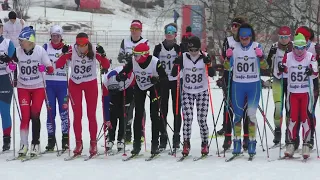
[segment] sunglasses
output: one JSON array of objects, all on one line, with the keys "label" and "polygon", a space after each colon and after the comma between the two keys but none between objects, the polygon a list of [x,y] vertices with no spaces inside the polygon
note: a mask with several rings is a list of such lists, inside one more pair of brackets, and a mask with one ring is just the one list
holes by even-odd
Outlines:
[{"label": "sunglasses", "polygon": [[199,48],[189,48],[188,50],[191,52],[196,52],[200,50]]},{"label": "sunglasses", "polygon": [[177,32],[171,31],[165,31],[165,34],[168,35],[173,35]]},{"label": "sunglasses", "polygon": [[136,57],[144,55],[150,53],[148,51],[140,52],[133,51],[132,54],[135,58]]},{"label": "sunglasses", "polygon": [[249,40],[250,36],[246,37],[240,37],[241,40]]},{"label": "sunglasses", "polygon": [[299,50],[303,50],[307,47],[305,46],[294,46],[295,49]]},{"label": "sunglasses", "polygon": [[279,38],[282,39],[287,39],[291,36],[285,35],[279,35]]},{"label": "sunglasses", "polygon": [[130,28],[131,33],[132,32],[137,32],[142,30],[139,28]]},{"label": "sunglasses", "polygon": [[77,44],[77,46],[82,47],[84,47],[88,45],[89,44]]},{"label": "sunglasses", "polygon": [[237,23],[233,23],[232,26],[232,28],[239,28],[240,26],[241,25]]}]

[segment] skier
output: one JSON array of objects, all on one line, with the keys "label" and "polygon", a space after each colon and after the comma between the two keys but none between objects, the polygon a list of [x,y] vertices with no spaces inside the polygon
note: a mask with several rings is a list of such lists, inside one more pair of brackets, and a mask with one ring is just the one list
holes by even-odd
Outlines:
[{"label": "skier", "polygon": [[[163,122],[165,122],[164,127],[160,129],[161,134],[160,137],[160,144],[159,146],[160,150],[166,149],[168,137],[166,133],[167,121],[168,107],[169,95],[171,89],[172,106],[172,110],[174,114],[174,126],[173,145],[173,149],[180,148],[180,140],[181,118],[181,108],[180,98],[178,101],[178,112],[176,112],[176,96],[180,97],[180,90],[177,95],[177,77],[171,76],[171,73],[174,59],[177,58],[180,53],[180,47],[175,41],[177,30],[175,26],[170,24],[166,25],[164,30],[165,32],[165,40],[161,43],[155,46],[154,50],[153,55],[159,59],[168,76],[169,80],[168,86],[162,86],[161,103],[161,112],[163,116]],[[179,85],[180,87],[180,82]]]},{"label": "skier", "polygon": [[[135,82],[134,79],[134,75],[131,73],[128,74],[128,79],[123,83],[116,81],[116,77],[121,70],[122,72],[123,66],[119,66],[109,71],[105,76],[104,74],[103,89],[103,106],[104,116],[107,123],[109,135],[106,147],[106,149],[109,153],[111,151],[114,144],[115,138],[115,134],[119,118],[119,124],[117,142],[117,148],[119,153],[124,147],[124,139],[125,127],[126,127],[124,118],[127,116],[127,112],[129,105],[133,98],[133,87]],[[125,93],[125,99],[123,98]],[[124,104],[125,101],[125,106]]]},{"label": "skier", "polygon": [[287,80],[288,74],[283,74],[279,75],[278,67],[279,63],[281,63],[283,58],[285,54],[292,51],[292,44],[290,36],[291,36],[291,31],[290,27],[286,26],[281,26],[278,31],[278,38],[279,36],[278,42],[274,43],[271,48],[268,55],[267,60],[269,67],[271,67],[271,72],[273,79],[272,87],[273,95],[273,99],[275,104],[274,113],[274,117],[275,131],[273,142],[275,146],[279,145],[281,138],[282,114],[282,110],[285,106],[286,114],[286,125],[289,118],[289,113],[288,109],[285,105],[287,94]]},{"label": "skier", "polygon": [[[303,137],[303,141],[302,154],[304,159],[307,159],[310,155],[310,144],[309,146],[311,135],[311,120],[308,115],[312,110],[312,102],[314,101],[312,93],[313,87],[313,79],[318,76],[318,64],[311,52],[307,52],[307,42],[305,37],[299,32],[294,38],[294,42],[293,43],[294,47],[293,51],[285,55],[281,63],[278,68],[280,73],[288,73],[288,82],[287,86],[288,94],[287,104],[290,109],[290,118],[288,128],[288,141],[286,144],[286,149],[285,153],[284,153],[286,157],[292,157],[294,153],[295,149],[295,139],[298,138],[298,131],[297,129],[300,124],[301,123],[303,131],[302,135]],[[299,124],[298,121],[301,121]]]},{"label": "skier", "polygon": [[191,26],[187,26],[186,29],[186,33],[182,35],[181,43],[180,45],[181,51],[182,53],[187,52],[188,52],[188,46],[189,38],[195,35],[192,32],[192,28]]},{"label": "skier", "polygon": [[10,149],[11,139],[11,118],[10,111],[11,101],[13,93],[13,86],[14,86],[12,77],[10,74],[15,68],[15,66],[12,62],[11,58],[13,57],[15,50],[15,48],[13,42],[9,39],[4,38],[2,34],[3,32],[3,24],[1,20],[0,21],[0,85],[1,83],[0,90],[0,111],[2,123],[3,135],[3,141],[2,152],[7,151]]},{"label": "skier", "polygon": [[[232,121],[234,117],[232,106],[230,103],[231,101],[227,103],[226,102],[228,94],[228,89],[229,91],[229,97],[233,96],[232,95],[232,85],[230,84],[231,87],[228,87],[228,83],[230,75],[232,78],[232,71],[228,71],[231,69],[225,68],[223,75],[222,87],[224,95],[225,100],[224,107],[223,120],[222,129],[221,129],[216,133],[219,135],[224,135],[225,137],[223,145],[223,150],[225,151],[229,149],[230,149],[232,142],[231,138],[232,134]],[[227,57],[225,52],[236,43],[236,39],[237,35],[240,25],[246,22],[245,18],[238,16],[239,17],[235,17],[232,21],[232,25],[231,30],[232,36],[226,37],[223,44],[222,55],[224,61]],[[245,120],[244,121],[243,125],[244,131],[243,149],[246,150],[248,146],[248,127],[249,119],[246,112],[247,112],[247,108],[245,108],[243,116]]]},{"label": "skier", "polygon": [[45,85],[44,78],[44,72],[51,74],[53,73],[54,69],[50,60],[46,52],[43,47],[35,44],[35,32],[32,27],[24,27],[19,36],[19,42],[21,47],[16,48],[15,58],[18,63],[19,69],[18,82],[17,87],[19,103],[22,117],[20,127],[20,133],[21,141],[20,145],[19,156],[26,156],[28,149],[28,145],[29,123],[31,118],[32,124],[32,132],[31,153],[30,151],[31,156],[36,156],[40,154],[40,117],[42,105],[46,95]]},{"label": "skier", "polygon": [[245,97],[247,102],[247,114],[250,120],[249,125],[249,130],[248,153],[252,158],[256,153],[256,125],[257,121],[256,114],[260,97],[261,86],[259,69],[267,69],[268,65],[264,58],[261,46],[259,43],[255,42],[255,34],[253,28],[248,23],[243,23],[239,28],[236,39],[237,43],[233,44],[233,49],[229,48],[226,52],[227,59],[225,63],[227,67],[230,62],[230,67],[232,67],[233,74],[232,79],[232,92],[237,92],[232,94],[232,106],[234,110],[235,115],[233,124],[234,134],[234,139],[233,141],[234,145],[233,154],[237,155],[241,153],[241,120],[243,117],[243,108],[245,104]]},{"label": "skier", "polygon": [[[132,56],[132,51],[137,45],[141,43],[146,43],[149,47],[149,41],[141,36],[142,30],[142,22],[139,20],[132,20],[130,28],[131,34],[130,38],[123,39],[120,46],[120,50],[118,55],[118,59],[119,63],[123,63],[127,64],[127,63],[132,61],[133,57]],[[135,106],[134,101],[133,99],[129,106],[127,121],[125,142],[130,144],[132,136],[132,131],[133,111]],[[144,133],[142,133],[141,141],[144,141]],[[145,112],[144,114],[144,121],[145,119]]]},{"label": "skier", "polygon": [[[46,151],[53,151],[56,144],[56,138],[55,134],[56,126],[55,120],[56,114],[56,101],[58,101],[59,112],[61,120],[62,140],[62,151],[69,149],[69,125],[68,112],[67,91],[68,87],[67,78],[67,69],[64,65],[62,68],[55,69],[53,74],[47,74],[45,80],[46,78],[46,90],[48,98],[49,104],[49,108],[47,114],[47,123],[48,139],[48,143],[46,147]],[[63,30],[59,25],[55,25],[50,28],[50,34],[51,38],[50,42],[43,45],[44,48],[47,52],[51,62],[55,64],[58,59],[62,53],[62,49],[64,45],[62,41],[62,36]]]},{"label": "skier", "polygon": [[139,154],[141,149],[141,143],[140,141],[142,129],[142,122],[143,116],[145,109],[145,100],[148,90],[150,93],[150,116],[152,123],[151,155],[154,156],[160,153],[159,148],[159,127],[161,122],[159,118],[160,100],[160,87],[168,86],[168,79],[167,75],[160,62],[159,59],[149,54],[149,46],[145,43],[140,43],[134,48],[133,52],[134,60],[125,65],[123,69],[117,76],[117,81],[125,81],[128,77],[128,73],[133,72],[135,76],[136,85],[134,88],[134,99],[135,103],[140,105],[135,107],[134,128],[134,136],[133,149],[131,152],[132,156],[135,156]]},{"label": "skier", "polygon": [[[314,38],[314,34],[313,30],[305,26],[302,26],[296,29],[296,34],[301,33],[306,38],[307,44],[306,49],[307,47],[307,51],[312,53],[315,58],[319,57],[319,56],[316,51],[316,44],[311,40]],[[319,81],[318,77],[313,77],[313,94],[314,98],[313,105],[313,112],[315,112],[315,107],[316,107],[319,94]],[[309,144],[311,149],[313,149],[314,143],[314,137],[316,122],[316,117],[314,114],[310,113],[309,115],[311,120],[311,136]],[[296,140],[295,149],[297,150],[299,146],[300,142],[299,133],[298,133],[298,137]],[[298,132],[300,128],[298,126]]]},{"label": "skier", "polygon": [[[209,152],[208,145],[208,136],[209,130],[207,124],[207,118],[209,98],[208,85],[208,75],[213,78],[214,74],[214,70],[211,65],[211,61],[207,54],[201,51],[201,43],[200,39],[196,36],[192,36],[189,40],[188,47],[188,52],[184,53],[175,60],[173,69],[172,70],[172,76],[175,77],[178,75],[178,65],[183,73],[182,100],[181,98],[183,117],[184,118],[183,125],[183,137],[184,141],[183,146],[183,150],[182,152],[183,156],[188,156],[191,146],[190,147],[191,130],[193,118],[193,113],[194,101],[196,101],[198,123],[199,123],[201,137],[202,141],[201,146],[201,154],[206,156]],[[208,72],[206,71],[208,66]]]},{"label": "skier", "polygon": [[104,69],[108,69],[110,65],[109,61],[106,57],[104,49],[100,46],[94,47],[89,40],[87,33],[80,32],[76,37],[76,41],[73,46],[64,45],[62,49],[62,53],[64,53],[56,62],[56,68],[60,68],[64,67],[68,60],[70,60],[71,74],[69,81],[69,94],[74,114],[74,120],[73,125],[75,136],[76,146],[73,152],[74,156],[78,156],[82,154],[83,147],[82,136],[82,127],[81,123],[82,119],[82,92],[83,90],[86,99],[87,109],[87,114],[89,123],[90,141],[90,148],[89,152],[91,157],[97,154],[97,142],[96,138],[97,134],[97,127],[96,112],[98,96],[98,91],[96,67],[96,61],[97,59]]}]

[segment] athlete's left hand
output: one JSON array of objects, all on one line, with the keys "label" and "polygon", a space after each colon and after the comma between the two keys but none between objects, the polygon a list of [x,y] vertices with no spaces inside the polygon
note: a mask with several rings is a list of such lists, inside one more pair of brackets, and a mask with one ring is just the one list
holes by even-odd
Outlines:
[{"label": "athlete's left hand", "polygon": [[306,67],[305,72],[305,73],[307,76],[311,76],[313,73],[313,69],[309,67]]}]

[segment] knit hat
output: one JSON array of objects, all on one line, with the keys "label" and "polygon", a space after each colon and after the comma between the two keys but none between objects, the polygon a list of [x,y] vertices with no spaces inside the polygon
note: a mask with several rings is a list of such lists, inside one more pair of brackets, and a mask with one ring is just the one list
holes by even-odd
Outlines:
[{"label": "knit hat", "polygon": [[303,26],[299,27],[296,31],[295,34],[298,34],[300,33],[306,38],[304,39],[308,41],[310,39],[311,35],[311,34],[308,28]]},{"label": "knit hat", "polygon": [[307,45],[306,40],[303,34],[299,33],[294,37],[293,45],[294,43],[294,46],[306,46]]},{"label": "knit hat", "polygon": [[11,19],[16,19],[17,15],[14,11],[10,11],[8,15],[8,18]]},{"label": "knit hat", "polygon": [[195,36],[191,36],[189,39],[188,44],[188,49],[193,48],[195,48],[200,49],[201,47],[201,39],[200,41],[199,37]]},{"label": "knit hat", "polygon": [[149,49],[150,49],[148,45],[145,43],[141,43],[139,44],[135,47],[133,51],[133,55],[141,55],[140,59],[136,60],[138,63],[142,63],[146,61],[146,60],[149,55]]},{"label": "knit hat", "polygon": [[232,21],[232,23],[242,24],[245,23],[245,19],[242,17],[235,17]]},{"label": "knit hat", "polygon": [[285,36],[290,36],[291,35],[291,31],[290,27],[287,26],[283,26],[279,28],[278,35]]},{"label": "knit hat", "polygon": [[24,27],[21,31],[19,35],[18,39],[22,40],[26,40],[31,42],[35,42],[35,31],[34,31],[32,26],[26,26],[28,27]]},{"label": "knit hat", "polygon": [[50,30],[50,34],[55,34],[62,35],[63,31],[64,30],[60,27],[62,26],[56,25],[55,25],[51,27]]},{"label": "knit hat", "polygon": [[191,26],[187,26],[186,28],[186,32],[192,32],[192,30]]}]

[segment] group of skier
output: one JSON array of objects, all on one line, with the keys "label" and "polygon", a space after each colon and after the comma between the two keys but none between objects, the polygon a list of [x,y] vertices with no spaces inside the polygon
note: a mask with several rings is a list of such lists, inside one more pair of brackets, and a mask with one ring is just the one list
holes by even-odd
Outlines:
[{"label": "group of skier", "polygon": [[[214,76],[215,72],[210,56],[201,49],[201,39],[191,34],[186,44],[178,44],[176,38],[178,29],[175,23],[167,24],[164,28],[165,39],[154,47],[153,55],[151,54],[148,40],[141,37],[142,22],[134,19],[130,25],[131,37],[122,41],[118,61],[126,65],[110,69],[110,63],[102,46],[94,46],[86,33],[78,33],[75,43],[68,45],[63,42],[63,29],[56,24],[50,28],[50,41],[42,46],[35,45],[35,32],[32,27],[24,27],[18,36],[20,47],[15,48],[11,40],[0,36],[0,74],[1,86],[0,101],[0,109],[4,132],[3,142],[3,151],[10,150],[11,126],[10,106],[13,93],[13,86],[17,87],[18,101],[21,113],[19,157],[25,157],[29,149],[28,135],[30,118],[32,122],[32,137],[30,155],[37,156],[41,153],[40,146],[40,117],[43,100],[46,104],[48,140],[45,152],[52,152],[57,147],[56,134],[56,103],[57,101],[61,121],[62,139],[61,152],[70,149],[70,134],[69,103],[73,111],[73,125],[76,144],[73,157],[81,156],[83,150],[82,131],[82,92],[84,91],[86,102],[90,136],[90,157],[98,156],[97,137],[98,132],[96,113],[98,101],[97,60],[100,64],[102,80],[103,128],[106,135],[105,144],[105,153],[112,153],[118,123],[117,152],[125,152],[126,143],[131,141],[133,124],[133,148],[129,159],[139,155],[141,148],[141,138],[145,138],[145,100],[147,95],[150,99],[151,139],[151,158],[155,157],[167,148],[168,141],[171,150],[170,138],[167,132],[168,127],[173,131],[172,144],[174,155],[180,147],[180,133],[183,118],[183,138],[182,156],[188,157],[191,147],[190,143],[194,104],[196,101],[197,118],[200,129],[202,158],[209,154],[209,129],[207,123],[207,117],[211,95],[209,79]],[[233,145],[232,155],[237,156],[244,150],[252,157],[256,154],[256,143],[257,111],[261,95],[261,80],[260,69],[269,69],[273,80],[272,89],[275,106],[274,115],[274,145],[281,145],[282,132],[281,128],[283,116],[282,111],[285,105],[286,119],[285,141],[286,145],[285,156],[292,157],[300,142],[299,131],[302,124],[302,154],[305,159],[309,157],[314,144],[315,122],[314,112],[318,96],[318,66],[317,61],[320,46],[312,42],[314,34],[310,28],[303,26],[296,30],[291,42],[291,29],[287,26],[282,26],[278,32],[279,41],[272,45],[268,57],[264,55],[261,44],[256,42],[254,29],[241,16],[233,19],[231,28],[232,36],[226,38],[222,52],[222,63],[224,67],[223,94],[224,109],[223,128],[216,133],[225,135],[223,146],[225,152]],[[173,128],[169,125],[167,120],[170,91],[172,100]],[[241,137],[242,121],[244,130],[243,142]],[[12,75],[13,72],[17,73],[17,68],[19,72],[16,80]],[[0,34],[3,27],[0,23]]]}]

